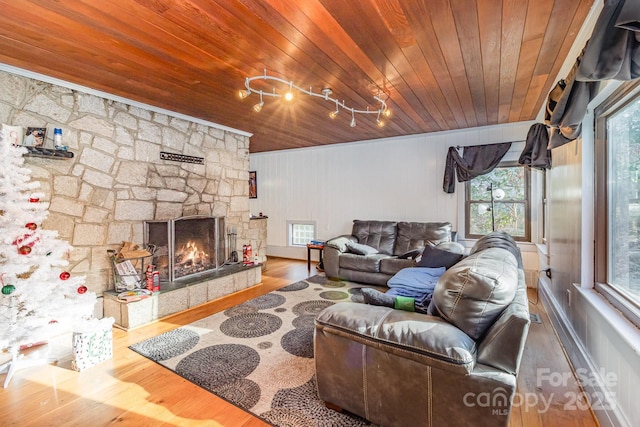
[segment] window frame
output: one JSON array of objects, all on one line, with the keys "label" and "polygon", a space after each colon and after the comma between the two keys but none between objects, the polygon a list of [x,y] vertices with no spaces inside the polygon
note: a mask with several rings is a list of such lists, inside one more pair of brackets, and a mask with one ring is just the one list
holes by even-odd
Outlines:
[{"label": "window frame", "polygon": [[313,235],[312,239],[316,239],[317,231],[317,226],[316,221],[296,221],[289,220],[287,223],[287,237],[288,237],[287,241],[289,246],[298,247],[305,247],[308,242],[303,243],[299,244],[295,243],[294,242],[293,230],[295,225],[299,225],[312,226],[313,228]]},{"label": "window frame", "polygon": [[[516,242],[531,242],[531,219],[532,215],[531,210],[531,187],[532,183],[531,176],[531,172],[530,168],[520,164],[516,161],[501,161],[495,169],[502,168],[520,167],[524,168],[525,190],[525,197],[524,201],[525,209],[525,236],[512,236]],[[470,209],[472,204],[477,202],[475,202],[470,199],[471,191],[471,181],[467,181],[465,184],[465,237],[471,239],[479,239],[484,235],[470,233],[471,220]],[[504,203],[506,202],[494,200],[494,204],[499,203]]]},{"label": "window frame", "polygon": [[631,81],[622,84],[603,102],[594,110],[595,126],[594,157],[594,187],[595,191],[594,204],[594,288],[615,307],[637,326],[640,326],[640,300],[637,296],[628,294],[625,290],[615,285],[608,283],[608,264],[609,256],[608,233],[610,225],[608,200],[609,202],[608,170],[609,154],[607,136],[607,119],[634,101],[640,99],[640,81]]}]

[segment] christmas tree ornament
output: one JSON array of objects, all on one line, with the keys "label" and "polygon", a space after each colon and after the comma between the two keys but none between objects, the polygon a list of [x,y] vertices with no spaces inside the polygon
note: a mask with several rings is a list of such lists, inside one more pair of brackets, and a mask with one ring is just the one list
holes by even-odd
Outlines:
[{"label": "christmas tree ornament", "polygon": [[2,288],[2,294],[5,295],[10,295],[14,290],[15,292],[15,286],[8,284],[9,285],[4,285]]},{"label": "christmas tree ornament", "polygon": [[28,233],[26,234],[25,234],[21,237],[15,239],[12,243],[13,245],[20,246],[20,245],[32,247],[41,240],[40,239],[39,237],[35,236],[35,233]]},{"label": "christmas tree ornament", "polygon": [[30,246],[22,246],[18,248],[18,252],[22,255],[26,255],[30,254],[32,250]]},{"label": "christmas tree ornament", "polygon": [[30,222],[26,224],[25,227],[31,230],[36,230],[37,228],[37,224],[33,222]]},{"label": "christmas tree ornament", "polygon": [[78,287],[77,292],[80,294],[85,294],[87,292],[88,288],[86,286],[82,285],[83,286]]},{"label": "christmas tree ornament", "polygon": [[68,280],[70,277],[71,276],[70,273],[65,271],[65,272],[60,273],[59,277],[60,277],[61,280]]},{"label": "christmas tree ornament", "polygon": [[39,202],[40,199],[37,197],[30,197],[29,200],[30,203],[35,203]]}]

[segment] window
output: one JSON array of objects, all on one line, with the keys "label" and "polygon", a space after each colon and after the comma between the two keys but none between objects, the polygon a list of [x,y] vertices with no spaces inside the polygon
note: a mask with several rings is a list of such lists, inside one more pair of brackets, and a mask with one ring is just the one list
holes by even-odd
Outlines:
[{"label": "window", "polygon": [[599,290],[627,315],[633,318],[640,312],[640,108],[640,83],[623,85],[603,106],[596,111],[596,266],[595,275]]},{"label": "window", "polygon": [[490,173],[477,177],[466,183],[466,237],[476,238],[489,233],[494,229],[507,232],[513,236],[515,240],[530,241],[530,170],[524,166],[506,162],[501,164]]},{"label": "window", "polygon": [[315,223],[303,222],[295,222],[291,221],[288,223],[289,227],[289,244],[296,246],[306,246],[311,240],[315,239]]}]

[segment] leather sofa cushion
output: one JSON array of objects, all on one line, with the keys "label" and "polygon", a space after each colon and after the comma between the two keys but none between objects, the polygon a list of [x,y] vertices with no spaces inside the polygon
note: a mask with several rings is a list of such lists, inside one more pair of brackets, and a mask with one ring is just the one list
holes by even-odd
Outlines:
[{"label": "leather sofa cushion", "polygon": [[419,247],[432,246],[438,245],[439,243],[451,241],[452,224],[448,222],[399,222],[397,225],[397,236],[394,249],[392,253],[395,255],[400,255],[408,251]]},{"label": "leather sofa cushion", "polygon": [[480,339],[500,315],[505,308],[513,301],[518,283],[518,268],[516,259],[508,250],[500,248],[489,248],[472,254],[447,270],[436,285],[432,302],[438,314],[476,340]]},{"label": "leather sofa cushion", "polygon": [[380,253],[366,256],[350,253],[343,253],[339,259],[339,265],[340,269],[345,269],[378,273],[380,270],[380,264],[382,259],[389,258],[389,255],[381,254]]},{"label": "leather sofa cushion", "polygon": [[381,253],[392,255],[395,247],[397,230],[397,222],[385,221],[359,220],[354,220],[352,231],[352,235],[358,239],[358,243],[374,247]]},{"label": "leather sofa cushion", "polygon": [[453,372],[465,374],[471,373],[476,364],[476,343],[456,327],[439,318],[418,313],[412,313],[385,307],[355,303],[341,302],[325,309],[316,316],[315,322],[318,328],[373,347],[384,349],[389,353]]},{"label": "leather sofa cushion", "polygon": [[495,231],[479,238],[472,248],[470,254],[481,251],[487,248],[494,247],[504,248],[512,253],[518,262],[518,268],[523,269],[523,265],[520,250],[512,236],[503,231]]},{"label": "leather sofa cushion", "polygon": [[408,268],[417,266],[415,260],[409,259],[402,259],[393,257],[395,258],[388,258],[380,260],[380,272],[390,275],[394,275],[404,268]]}]

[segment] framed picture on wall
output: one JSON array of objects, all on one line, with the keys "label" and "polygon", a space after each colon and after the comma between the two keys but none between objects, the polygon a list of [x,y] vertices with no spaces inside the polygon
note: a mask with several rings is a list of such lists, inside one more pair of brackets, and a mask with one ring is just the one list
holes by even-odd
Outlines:
[{"label": "framed picture on wall", "polygon": [[254,199],[252,198],[257,198],[257,180],[256,171],[249,171],[249,198]]},{"label": "framed picture on wall", "polygon": [[45,143],[46,139],[46,133],[47,129],[43,127],[27,127],[25,135],[23,141],[23,145],[33,147],[43,147]]}]

